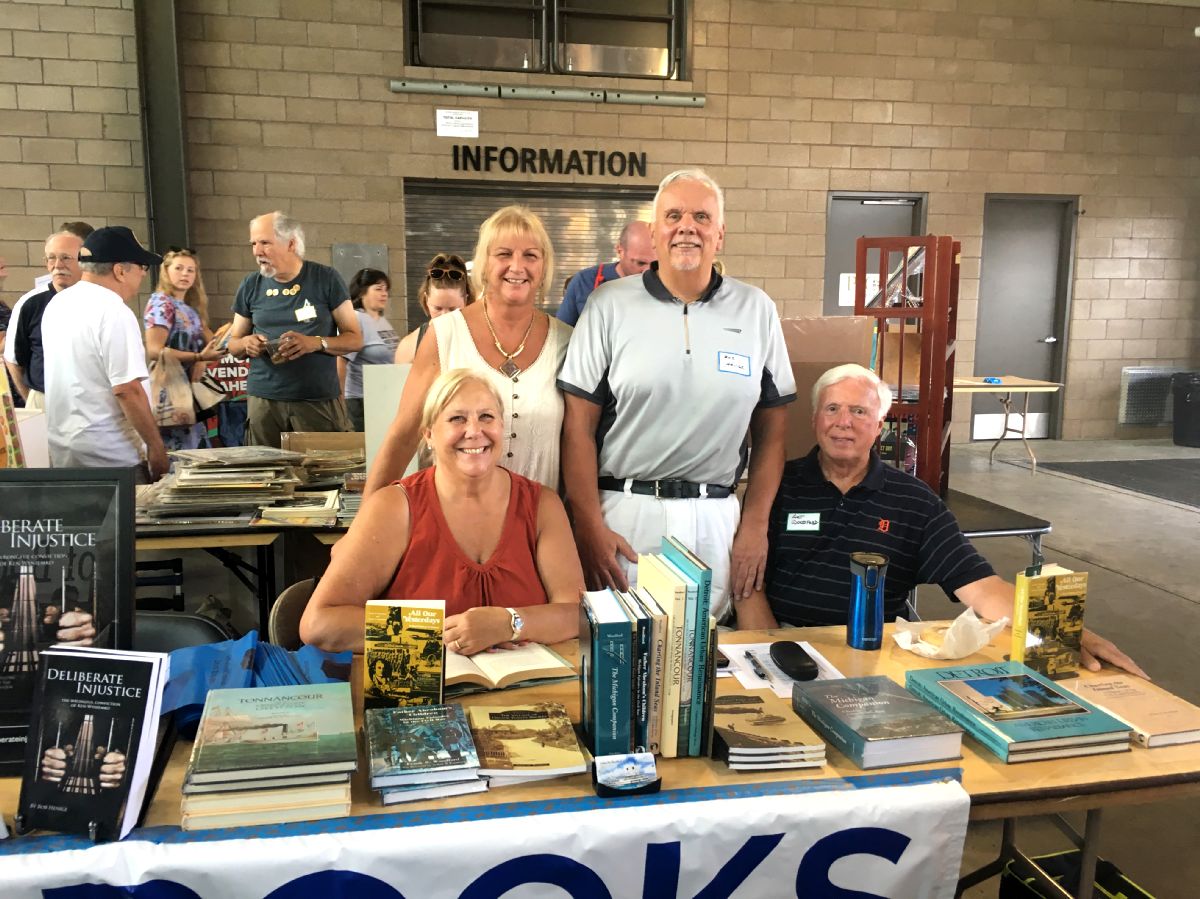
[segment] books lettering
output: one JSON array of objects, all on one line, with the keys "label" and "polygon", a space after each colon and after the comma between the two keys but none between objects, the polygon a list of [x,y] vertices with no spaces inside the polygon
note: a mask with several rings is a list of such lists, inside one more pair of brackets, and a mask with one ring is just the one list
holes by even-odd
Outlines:
[{"label": "books lettering", "polygon": [[349,683],[335,683],[298,686],[230,689],[217,689],[209,692],[193,748],[186,779],[189,784],[228,783],[274,778],[354,772],[358,761]]},{"label": "books lettering", "polygon": [[563,706],[555,701],[530,704],[501,707],[472,706],[468,711],[471,733],[478,751],[482,776],[491,777],[493,787],[501,782],[514,783],[520,780],[544,779],[587,771],[587,763],[571,722]]},{"label": "books lettering", "polygon": [[169,673],[169,659],[165,654],[63,647],[42,651],[30,742],[27,749],[19,805],[19,828],[38,828],[86,834],[97,840],[121,839],[132,830],[141,812],[154,759],[162,692]]},{"label": "books lettering", "polygon": [[793,686],[793,708],[827,741],[862,768],[921,763],[961,757],[961,729],[910,692],[883,675],[835,680],[795,682]]},{"label": "books lettering", "polygon": [[680,708],[682,699],[687,597],[686,585],[668,570],[654,554],[641,554],[638,563],[638,588],[651,596],[665,613],[667,628],[665,647],[664,676],[660,737],[660,751],[663,757],[676,757],[687,754],[687,744],[680,745]]},{"label": "books lettering", "polygon": [[1103,711],[1055,686],[1050,680],[1015,661],[907,671],[906,684],[910,690],[944,713],[1005,762],[1127,751],[1130,747],[1130,729]]},{"label": "books lettering", "polygon": [[373,789],[406,785],[478,779],[479,760],[462,707],[456,704],[431,706],[415,706],[365,710],[364,723],[371,785]]},{"label": "books lettering", "polygon": [[648,666],[647,725],[646,750],[654,754],[660,752],[664,698],[668,633],[668,620],[665,613],[649,592],[638,586],[632,594],[651,618],[651,628]]},{"label": "books lettering", "polygon": [[1116,675],[1104,677],[1081,679],[1071,685],[1070,690],[1132,728],[1137,743],[1148,748],[1200,741],[1200,708],[1172,694],[1153,683],[1132,675]]},{"label": "books lettering", "polygon": [[[663,537],[662,542],[662,555],[675,566],[685,576],[697,584],[694,657],[702,668],[708,652],[709,619],[711,608],[712,569],[675,537]],[[703,720],[703,705],[707,691],[705,679],[701,676],[701,669],[693,667],[692,700],[693,712],[689,736],[689,756],[699,755]]]},{"label": "books lettering", "polygon": [[756,693],[727,694],[716,697],[713,706],[713,758],[725,760],[733,770],[819,767],[825,763],[825,745],[812,728],[796,715],[786,702],[768,691]]},{"label": "books lettering", "polygon": [[581,705],[584,732],[590,751],[595,755],[628,753],[632,747],[631,720],[633,625],[616,595],[608,589],[586,592],[581,602],[580,665]]},{"label": "books lettering", "polygon": [[415,705],[436,705],[442,702],[445,652],[442,634],[445,612],[444,600],[385,600],[369,600],[366,604],[364,646],[364,704],[367,708]]},{"label": "books lettering", "polygon": [[1077,573],[1050,563],[1041,567],[1041,573],[1035,576],[1017,573],[1010,660],[1023,663],[1038,672],[1053,679],[1073,676],[1079,668],[1088,573]]},{"label": "books lettering", "polygon": [[501,689],[576,678],[575,669],[557,653],[544,645],[530,642],[522,644],[512,649],[488,653],[479,653],[470,657],[451,652],[446,654],[446,691],[459,695],[480,690]]}]

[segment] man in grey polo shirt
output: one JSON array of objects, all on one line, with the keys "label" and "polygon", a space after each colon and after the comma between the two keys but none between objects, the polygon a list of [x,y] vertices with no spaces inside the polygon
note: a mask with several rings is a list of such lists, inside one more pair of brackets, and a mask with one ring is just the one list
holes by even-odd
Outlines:
[{"label": "man in grey polo shirt", "polygon": [[[566,395],[562,464],[580,554],[589,587],[627,588],[638,553],[658,551],[662,536],[676,536],[713,569],[712,612],[719,620],[727,616],[731,600],[748,596],[763,584],[769,512],[783,470],[786,405],[795,398],[795,387],[775,305],[763,291],[718,274],[712,265],[724,239],[724,202],[719,186],[700,169],[672,172],[658,187],[652,233],[659,262],[640,276],[604,283],[589,299],[574,333],[558,383]],[[745,464],[747,430],[753,443],[744,509],[732,491]]]}]

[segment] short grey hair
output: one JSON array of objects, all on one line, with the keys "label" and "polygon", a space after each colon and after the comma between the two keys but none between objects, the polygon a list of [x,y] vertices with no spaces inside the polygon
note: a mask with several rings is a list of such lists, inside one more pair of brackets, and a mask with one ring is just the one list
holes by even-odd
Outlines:
[{"label": "short grey hair", "polygon": [[[306,248],[304,230],[300,222],[281,210],[277,210],[266,214],[273,216],[273,230],[276,238],[284,243],[295,241],[294,251],[298,257],[304,258]],[[251,227],[256,219],[262,216],[258,216],[251,220]]]},{"label": "short grey hair", "polygon": [[106,277],[111,275],[115,266],[121,263],[101,262],[89,262],[81,260],[79,264],[82,272],[102,277]]},{"label": "short grey hair", "polygon": [[659,184],[654,200],[653,206],[655,217],[657,218],[660,198],[662,194],[669,186],[678,181],[692,181],[701,183],[711,189],[715,194],[718,205],[718,225],[724,225],[725,201],[723,191],[713,178],[700,168],[689,168],[674,171],[665,176]]},{"label": "short grey hair", "polygon": [[879,397],[879,421],[884,419],[893,401],[893,395],[889,386],[883,383],[874,371],[861,365],[851,363],[837,366],[824,372],[813,385],[811,397],[814,415],[818,411],[820,396],[823,390],[844,380],[861,379],[869,381]]}]

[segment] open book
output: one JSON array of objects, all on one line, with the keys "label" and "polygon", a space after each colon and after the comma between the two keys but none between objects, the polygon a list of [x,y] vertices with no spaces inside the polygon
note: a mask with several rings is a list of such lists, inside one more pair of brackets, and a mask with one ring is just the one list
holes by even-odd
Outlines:
[{"label": "open book", "polygon": [[478,690],[499,689],[536,682],[571,679],[577,676],[574,668],[564,659],[546,646],[536,643],[526,643],[514,649],[478,653],[470,658],[447,650],[445,664],[445,685],[455,693],[472,692]]}]

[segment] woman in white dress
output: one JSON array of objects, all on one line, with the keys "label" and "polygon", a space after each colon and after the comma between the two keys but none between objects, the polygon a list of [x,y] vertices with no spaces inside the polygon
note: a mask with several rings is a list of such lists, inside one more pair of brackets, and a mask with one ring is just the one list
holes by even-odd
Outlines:
[{"label": "woman in white dress", "polygon": [[368,493],[400,478],[418,446],[420,413],[429,386],[441,371],[467,367],[486,376],[504,400],[504,442],[500,464],[557,492],[560,480],[559,450],[564,401],[555,383],[565,355],[571,328],[539,309],[553,280],[553,249],[541,220],[526,207],[508,206],[494,213],[481,226],[471,273],[480,301],[432,321],[435,340],[421,340],[394,421],[374,462],[367,485]]}]

